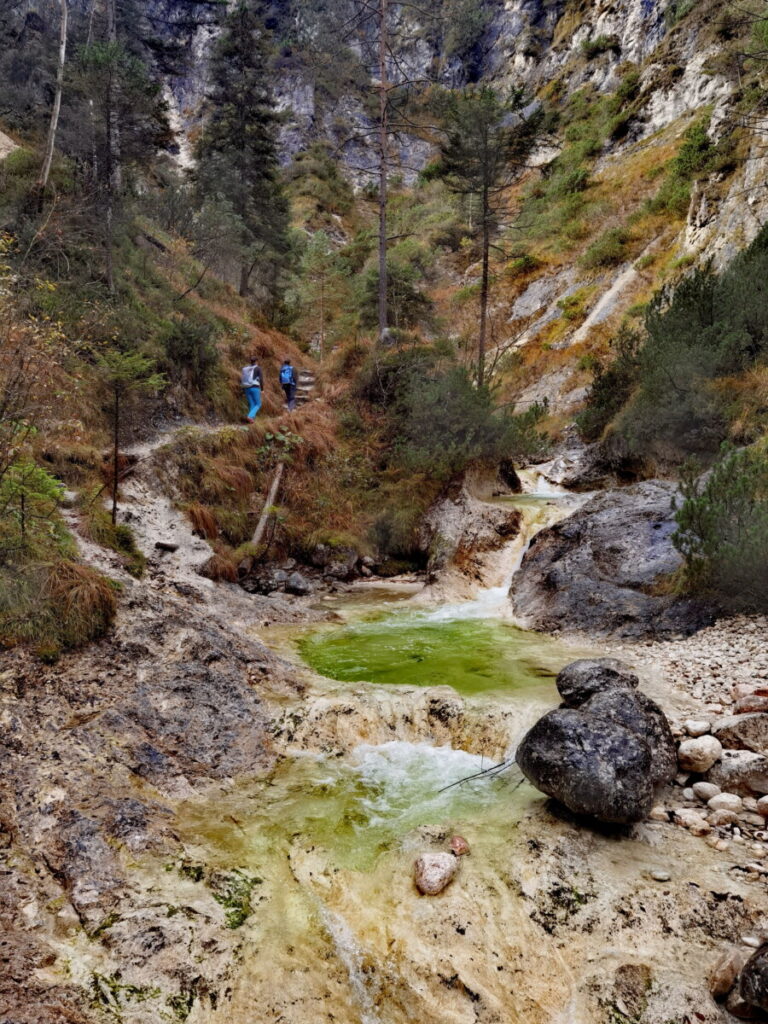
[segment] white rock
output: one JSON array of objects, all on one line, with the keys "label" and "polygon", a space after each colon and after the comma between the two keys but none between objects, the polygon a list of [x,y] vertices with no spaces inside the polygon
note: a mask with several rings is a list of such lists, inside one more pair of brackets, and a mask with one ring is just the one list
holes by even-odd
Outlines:
[{"label": "white rock", "polygon": [[678,749],[678,760],[680,767],[684,770],[702,773],[706,771],[720,758],[722,752],[722,746],[716,738],[710,735],[707,735],[683,741]]},{"label": "white rock", "polygon": [[653,821],[664,822],[668,822],[669,820],[668,812],[663,805],[655,805],[651,810],[649,814],[649,819]]},{"label": "white rock", "polygon": [[741,937],[741,942],[748,947],[757,949],[762,945],[762,941],[759,937],[751,935],[745,935]]},{"label": "white rock", "polygon": [[663,882],[669,881],[671,877],[669,873],[663,870],[657,869],[653,869],[650,873],[651,878],[656,881]]},{"label": "white rock", "polygon": [[721,788],[713,783],[701,781],[694,784],[692,788],[695,795],[698,799],[705,803],[721,792]]},{"label": "white rock", "polygon": [[764,817],[768,817],[768,795],[763,796],[757,800],[757,812]]},{"label": "white rock", "polygon": [[683,788],[683,798],[688,801],[693,801],[695,798],[694,790],[690,787]]},{"label": "white rock", "polygon": [[745,810],[753,813],[758,812],[758,802],[755,798],[751,797],[743,797],[743,805]]},{"label": "white rock", "polygon": [[743,804],[742,798],[735,794],[722,792],[712,797],[707,803],[710,809],[714,811],[729,811],[737,814],[742,810]]},{"label": "white rock", "polygon": [[459,861],[453,854],[445,852],[422,853],[416,860],[414,866],[414,880],[417,887],[423,894],[434,895],[440,893],[452,880],[458,869]]},{"label": "white rock", "polygon": [[707,720],[688,719],[683,724],[686,731],[691,737],[698,737],[710,732],[711,723]]}]

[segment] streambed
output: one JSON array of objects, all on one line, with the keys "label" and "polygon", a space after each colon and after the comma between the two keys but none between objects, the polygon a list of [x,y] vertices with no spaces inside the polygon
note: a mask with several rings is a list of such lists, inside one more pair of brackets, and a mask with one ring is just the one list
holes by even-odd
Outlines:
[{"label": "streambed", "polygon": [[[412,588],[362,587],[329,600],[340,620],[323,626],[275,627],[260,634],[275,650],[306,667],[308,687],[301,699],[287,699],[275,718],[275,744],[284,754],[270,777],[221,786],[219,793],[181,805],[176,825],[190,859],[211,869],[237,870],[251,880],[250,914],[241,927],[242,947],[230,994],[205,1024],[590,1024],[628,1017],[624,1007],[639,983],[649,1023],[683,1019],[707,997],[703,982],[720,934],[735,934],[747,925],[743,894],[712,850],[683,832],[650,822],[629,835],[591,830],[558,817],[514,769],[446,789],[450,784],[489,767],[512,752],[516,741],[542,712],[557,702],[554,673],[575,657],[596,653],[519,629],[509,616],[507,594],[516,567],[534,530],[563,512],[548,495],[526,498],[526,532],[501,555],[493,584],[468,601],[437,600]],[[421,851],[444,849],[455,832],[464,835],[472,848],[455,881],[438,898],[420,897],[412,884],[412,860]]]}]

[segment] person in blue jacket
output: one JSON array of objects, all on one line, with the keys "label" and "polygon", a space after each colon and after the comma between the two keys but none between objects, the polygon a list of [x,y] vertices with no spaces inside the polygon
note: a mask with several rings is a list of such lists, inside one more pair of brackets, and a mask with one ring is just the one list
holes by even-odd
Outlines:
[{"label": "person in blue jacket", "polygon": [[290,359],[285,359],[280,370],[280,383],[285,394],[288,411],[294,411],[296,402],[297,379],[295,370],[292,365]]},{"label": "person in blue jacket", "polygon": [[241,385],[249,406],[247,417],[249,423],[253,422],[261,407],[261,394],[263,387],[263,374],[256,357],[253,357],[247,366],[243,367],[241,373]]}]

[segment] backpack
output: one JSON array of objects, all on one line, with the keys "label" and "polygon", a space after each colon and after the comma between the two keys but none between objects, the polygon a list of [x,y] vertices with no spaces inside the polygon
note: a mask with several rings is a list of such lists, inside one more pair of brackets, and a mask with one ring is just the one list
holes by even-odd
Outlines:
[{"label": "backpack", "polygon": [[288,365],[289,366],[283,366],[280,371],[280,384],[289,384],[293,383],[293,370],[292,366]]}]

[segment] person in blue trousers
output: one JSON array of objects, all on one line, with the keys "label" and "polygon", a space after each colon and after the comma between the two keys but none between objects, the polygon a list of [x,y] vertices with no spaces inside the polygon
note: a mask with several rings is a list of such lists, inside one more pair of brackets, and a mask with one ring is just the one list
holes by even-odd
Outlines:
[{"label": "person in blue trousers", "polygon": [[287,407],[289,411],[295,410],[296,400],[297,380],[296,373],[289,359],[285,359],[280,370],[280,383],[285,394]]},{"label": "person in blue trousers", "polygon": [[253,422],[261,407],[261,394],[263,387],[263,375],[257,360],[254,356],[247,366],[243,367],[241,373],[241,385],[249,405],[247,417],[249,423]]}]

